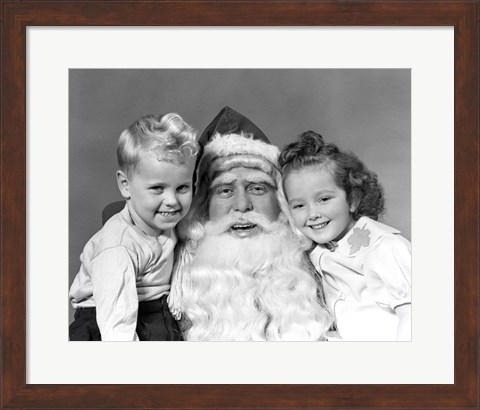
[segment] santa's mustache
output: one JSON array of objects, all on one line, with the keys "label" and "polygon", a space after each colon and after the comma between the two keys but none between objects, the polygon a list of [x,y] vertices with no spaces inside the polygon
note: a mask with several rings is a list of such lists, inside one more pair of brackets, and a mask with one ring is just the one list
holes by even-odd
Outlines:
[{"label": "santa's mustache", "polygon": [[247,225],[253,225],[262,229],[265,233],[269,233],[273,231],[276,225],[276,223],[269,220],[263,215],[254,211],[252,211],[247,214],[238,212],[234,212],[230,213],[218,220],[214,221],[208,221],[204,228],[207,235],[217,235],[222,234],[230,230],[233,226],[240,225],[246,226]]}]

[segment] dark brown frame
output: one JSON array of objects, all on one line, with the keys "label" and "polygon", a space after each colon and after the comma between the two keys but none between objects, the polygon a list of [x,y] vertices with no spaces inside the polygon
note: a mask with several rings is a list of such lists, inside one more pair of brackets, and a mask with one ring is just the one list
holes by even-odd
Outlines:
[{"label": "dark brown frame", "polygon": [[[254,1],[250,0],[228,1],[175,0],[171,1],[68,1],[2,0],[1,41],[2,70],[1,77],[1,263],[1,408],[260,408],[479,408],[479,310],[478,305],[479,269],[479,0],[438,0],[360,1],[310,0]],[[451,385],[32,385],[26,384],[26,92],[26,26],[63,26],[209,26],[222,25],[255,26],[346,26],[454,26],[455,30],[455,266],[455,383]]]}]

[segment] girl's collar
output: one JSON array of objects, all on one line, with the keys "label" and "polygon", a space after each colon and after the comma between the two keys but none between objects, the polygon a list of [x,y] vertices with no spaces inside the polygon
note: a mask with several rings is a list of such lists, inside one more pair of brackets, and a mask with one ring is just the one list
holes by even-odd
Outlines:
[{"label": "girl's collar", "polygon": [[368,217],[361,217],[345,235],[344,237],[337,242],[333,241],[317,247],[326,250],[324,251],[338,252],[347,257],[353,257],[361,253],[366,250],[383,235],[389,233],[400,233],[400,231],[379,222],[375,221]]},{"label": "girl's collar", "polygon": [[323,244],[323,248],[324,247],[328,250],[332,252],[338,247],[338,242],[333,240],[327,243]]}]

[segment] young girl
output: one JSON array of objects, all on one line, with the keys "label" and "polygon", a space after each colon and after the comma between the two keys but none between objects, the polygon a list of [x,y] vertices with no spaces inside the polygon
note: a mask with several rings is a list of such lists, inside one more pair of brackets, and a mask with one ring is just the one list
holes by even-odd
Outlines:
[{"label": "young girl", "polygon": [[325,143],[319,134],[309,131],[300,135],[298,141],[287,145],[280,154],[280,164],[283,175],[283,185],[293,221],[300,231],[317,245],[310,254],[310,259],[323,278],[328,305],[335,314],[338,333],[342,340],[361,341],[411,340],[411,245],[396,229],[378,222],[378,217],[384,210],[383,191],[375,173],[369,171],[354,154],[342,152],[333,144]]},{"label": "young girl", "polygon": [[81,267],[70,289],[70,300],[76,310],[75,320],[69,327],[70,340],[134,341],[141,340],[182,340],[178,325],[169,311],[166,299],[169,293],[173,261],[173,252],[177,240],[174,228],[189,210],[192,198],[192,180],[198,148],[193,129],[177,114],[172,113],[161,116],[146,115],[128,127],[120,136],[117,149],[118,164],[117,181],[119,189],[126,202],[125,208],[109,220],[87,243],[81,256]]}]

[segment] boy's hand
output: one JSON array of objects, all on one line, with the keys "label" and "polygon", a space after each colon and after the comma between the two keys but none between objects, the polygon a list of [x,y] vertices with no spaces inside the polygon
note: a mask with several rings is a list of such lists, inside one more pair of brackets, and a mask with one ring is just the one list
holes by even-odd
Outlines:
[{"label": "boy's hand", "polygon": [[167,298],[167,301],[169,309],[172,314],[173,317],[178,321],[181,319],[182,315],[182,313],[180,307],[176,306],[175,299],[176,298],[171,296],[173,295],[170,293]]}]

